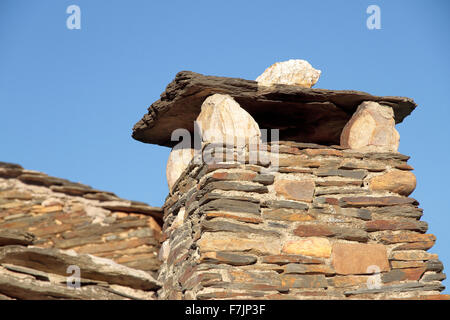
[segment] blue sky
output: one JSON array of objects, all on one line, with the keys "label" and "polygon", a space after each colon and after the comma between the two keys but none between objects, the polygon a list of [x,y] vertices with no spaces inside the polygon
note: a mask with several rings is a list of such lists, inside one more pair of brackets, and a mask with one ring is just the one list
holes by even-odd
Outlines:
[{"label": "blue sky", "polygon": [[[410,164],[415,168],[418,184],[412,196],[420,201],[424,216],[438,240],[431,252],[438,253],[445,266],[450,267],[450,204],[448,192],[450,176],[447,166],[450,159],[449,93],[450,53],[450,1],[442,1],[185,1],[43,0],[39,1],[0,0],[0,161],[19,163],[26,168],[37,170],[115,192],[122,197],[143,201],[156,206],[162,205],[167,194],[165,168],[169,148],[140,143],[131,138],[131,129],[179,70],[189,70],[206,74],[254,79],[274,62],[294,58],[305,59],[322,72],[317,88],[362,90],[377,95],[409,96],[420,106],[397,128],[401,135],[400,152],[411,156]],[[69,30],[66,26],[66,8],[73,3],[81,8],[81,30]],[[381,8],[381,30],[370,30],[366,27],[367,7],[373,3]]]}]

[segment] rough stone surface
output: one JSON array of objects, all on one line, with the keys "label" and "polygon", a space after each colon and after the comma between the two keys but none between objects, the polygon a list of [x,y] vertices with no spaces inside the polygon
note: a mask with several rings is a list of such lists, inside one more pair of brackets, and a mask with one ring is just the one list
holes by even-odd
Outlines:
[{"label": "rough stone surface", "polygon": [[32,247],[27,248],[19,246],[5,246],[0,248],[0,263],[13,263],[16,265],[22,266],[56,274],[67,276],[67,271],[69,266],[74,265],[78,266],[83,277],[94,280],[104,281],[115,284],[123,285],[142,290],[154,290],[160,287],[159,283],[148,273],[144,271],[134,269],[118,264],[111,260],[97,257],[90,255],[78,255],[73,251],[65,252],[61,250]]},{"label": "rough stone surface", "polygon": [[388,191],[402,195],[407,196],[411,194],[414,190],[416,186],[416,177],[412,172],[399,170],[393,170],[381,175],[376,176],[371,179],[369,183],[369,188],[374,191]]},{"label": "rough stone surface", "polygon": [[282,250],[283,253],[290,254],[303,255],[307,256],[328,258],[331,254],[331,248],[330,241],[326,238],[312,237],[307,238],[303,239],[289,241],[285,244]]},{"label": "rough stone surface", "polygon": [[358,108],[344,128],[341,135],[341,146],[352,149],[362,151],[395,152],[398,150],[400,137],[395,127],[394,112],[390,106],[384,106],[376,102],[370,101],[364,101]]},{"label": "rough stone surface", "polygon": [[413,111],[416,105],[411,99],[399,97],[378,97],[362,92],[343,90],[336,90],[314,89],[288,85],[280,86],[262,87],[255,81],[232,78],[209,76],[187,71],[182,71],[177,74],[173,82],[169,84],[159,100],[155,102],[149,107],[148,112],[133,128],[133,138],[143,142],[173,147],[177,143],[171,140],[171,135],[174,130],[180,128],[185,128],[193,134],[194,130],[194,122],[199,114],[202,104],[207,97],[216,93],[230,95],[245,110],[254,118],[260,128],[271,129],[280,129],[280,139],[304,142],[312,142],[326,144],[339,144],[341,131],[357,108],[364,101],[376,101],[383,105],[387,105],[393,108],[396,122],[400,122]]},{"label": "rough stone surface", "polygon": [[371,266],[375,266],[379,268],[380,271],[387,271],[390,269],[386,249],[383,245],[377,244],[340,243],[334,243],[332,251],[332,260],[334,268],[338,274],[348,275],[355,274],[371,274],[375,271],[370,269]]},{"label": "rough stone surface", "polygon": [[110,259],[125,266],[156,273],[161,263],[157,258],[161,228],[162,212],[161,208],[151,207],[144,203],[122,199],[110,192],[94,189],[88,186],[63,179],[49,176],[43,173],[24,169],[18,165],[8,164],[0,168],[15,169],[16,173],[14,177],[0,178],[0,245],[34,245],[38,247],[66,249],[71,249],[79,253],[94,254],[101,257]]},{"label": "rough stone surface", "polygon": [[184,171],[188,166],[193,157],[194,153],[194,149],[182,148],[174,148],[171,152],[168,159],[166,167],[166,176],[169,189],[171,192],[175,183]]},{"label": "rough stone surface", "polygon": [[275,63],[264,71],[256,80],[260,86],[270,86],[276,84],[294,85],[307,88],[311,88],[319,79],[321,71],[313,68],[307,61],[298,59],[292,59],[287,61]]},{"label": "rough stone surface", "polygon": [[313,198],[315,186],[314,181],[310,180],[299,181],[291,180],[277,180],[274,185],[277,195],[283,196],[288,200],[295,200],[300,201],[311,202]]},{"label": "rough stone surface", "polygon": [[197,124],[199,125],[202,141],[207,142],[224,142],[234,144],[237,146],[242,146],[251,143],[255,144],[259,143],[260,130],[258,125],[248,112],[241,108],[237,102],[230,95],[214,94],[206,99],[201,106],[201,111],[196,120]]},{"label": "rough stone surface", "polygon": [[278,254],[280,251],[280,241],[274,238],[259,236],[246,237],[243,235],[239,237],[232,233],[204,233],[198,243],[201,252],[214,251],[243,251],[252,250],[267,254]]},{"label": "rough stone surface", "polygon": [[0,246],[7,245],[30,245],[34,243],[35,237],[34,235],[26,232],[23,232],[14,230],[10,230],[0,229]]},{"label": "rough stone surface", "polygon": [[[423,211],[416,200],[392,191],[370,189],[370,180],[396,170],[409,171],[406,163],[409,157],[396,153],[370,153],[347,150],[340,147],[280,141],[280,157],[285,159],[283,170],[265,171],[267,163],[250,164],[244,161],[212,164],[193,163],[184,171],[160,211],[141,203],[120,199],[113,194],[9,165],[0,165],[1,170],[16,170],[0,177],[0,272],[0,299],[58,298],[89,299],[351,299],[382,299],[439,298],[445,274],[437,255],[427,251],[437,239],[432,235],[425,233],[428,226],[422,219]],[[313,182],[315,189],[310,201],[289,200],[283,195],[277,193],[275,185],[282,180],[301,183],[306,181]],[[64,267],[69,263],[82,264],[82,290],[75,296],[65,291]],[[101,266],[97,259],[102,257],[113,259],[122,273]],[[146,271],[155,282],[151,287],[139,277]],[[373,283],[374,277],[382,280],[381,289],[368,288],[368,283]],[[162,233],[153,213],[164,213]],[[247,157],[251,151],[243,149],[231,151]],[[51,249],[46,247],[73,248],[75,252]],[[86,259],[84,253],[95,254],[98,258]],[[131,274],[122,270],[123,264],[132,269]],[[24,246],[31,243],[43,250]],[[272,144],[263,152],[272,153]],[[346,250],[339,251],[338,246],[348,246]],[[158,261],[158,243],[162,243]],[[381,274],[373,274],[376,265]],[[222,150],[230,147],[216,144]]]}]

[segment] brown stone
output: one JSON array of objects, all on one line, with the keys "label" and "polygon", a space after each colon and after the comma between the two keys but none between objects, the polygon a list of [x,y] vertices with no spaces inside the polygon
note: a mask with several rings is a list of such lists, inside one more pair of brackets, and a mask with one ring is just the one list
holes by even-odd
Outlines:
[{"label": "brown stone", "polygon": [[416,186],[416,177],[412,172],[406,171],[397,170],[393,170],[381,175],[376,176],[369,180],[369,186],[370,190],[375,191],[388,191],[402,195],[407,196],[411,194],[414,190]]},{"label": "brown stone", "polygon": [[236,266],[250,265],[255,263],[257,259],[254,255],[242,254],[243,253],[230,252],[221,251],[217,252],[207,252],[203,253],[200,257],[200,263],[223,263],[231,265]]},{"label": "brown stone", "polygon": [[331,254],[331,246],[330,242],[327,238],[312,237],[296,240],[292,240],[285,243],[282,249],[282,252],[288,254],[302,255],[316,257],[328,258]]},{"label": "brown stone", "polygon": [[[227,272],[232,283],[238,284],[239,283],[244,283],[250,285],[257,285],[259,284],[270,287],[273,289],[279,288],[281,284],[280,278],[278,273],[272,270],[245,270],[234,268]],[[235,287],[237,288],[241,288],[245,289],[245,287]],[[259,288],[263,290],[265,289]]]},{"label": "brown stone", "polygon": [[335,169],[331,169],[326,167],[324,168],[320,168],[314,171],[314,174],[320,177],[336,176],[346,178],[351,178],[360,180],[364,178],[367,174],[367,170],[353,170]]},{"label": "brown stone", "polygon": [[394,269],[413,268],[421,268],[426,266],[426,263],[423,261],[391,261],[390,263],[392,268]]},{"label": "brown stone", "polygon": [[75,253],[76,252],[65,252],[61,250],[33,247],[11,246],[0,247],[0,263],[8,263],[41,271],[61,275],[67,278],[67,268],[73,264],[79,267],[83,278],[88,279],[104,281],[110,284],[117,284],[137,289],[146,290],[151,290],[158,289],[160,285],[150,274],[141,270],[132,269],[116,263],[108,259],[99,258],[95,256]]},{"label": "brown stone", "polygon": [[432,294],[430,295],[422,295],[417,298],[419,300],[450,300],[450,295],[442,294]]},{"label": "brown stone", "polygon": [[374,270],[370,270],[369,266],[377,266],[381,272],[389,270],[389,263],[387,257],[386,246],[379,244],[369,244],[347,243],[336,243],[333,245],[332,256],[332,262],[337,274],[342,274],[346,275],[353,274],[372,274]]},{"label": "brown stone", "polygon": [[274,185],[277,195],[283,196],[287,199],[300,201],[311,202],[314,194],[314,190],[315,186],[314,181],[310,180],[301,181],[293,180],[277,180]]},{"label": "brown stone", "polygon": [[338,288],[342,288],[349,287],[358,286],[366,284],[370,276],[354,275],[349,275],[347,276],[335,276],[328,279],[329,285]]},{"label": "brown stone", "polygon": [[267,187],[263,185],[256,183],[246,182],[248,183],[233,181],[218,181],[214,182],[211,182],[202,188],[202,193],[207,193],[217,189],[228,191],[241,191],[248,192],[263,193],[267,193],[268,191]]},{"label": "brown stone", "polygon": [[360,241],[364,242],[368,240],[368,234],[364,230],[353,228],[349,228],[330,225],[320,224],[304,224],[299,226],[292,232],[296,235],[302,237],[309,237],[313,236],[324,237],[336,237],[342,239]]},{"label": "brown stone", "polygon": [[0,177],[7,178],[15,178],[21,175],[22,173],[22,169],[20,168],[4,168],[0,167]]},{"label": "brown stone", "polygon": [[238,200],[223,198],[221,199],[214,199],[204,204],[201,204],[201,210],[206,212],[207,211],[218,211],[246,213],[255,214],[259,215],[260,209],[260,204],[251,202],[247,200]]},{"label": "brown stone", "polygon": [[365,229],[369,232],[384,230],[409,230],[422,232],[426,232],[428,228],[428,224],[423,221],[409,220],[403,219],[405,220],[375,220],[366,222]]},{"label": "brown stone", "polygon": [[[178,142],[170,140],[173,130],[184,127],[192,133],[194,128],[194,122],[200,111],[202,104],[206,98],[216,93],[229,94],[244,109],[254,118],[261,128],[272,129],[280,129],[280,140],[305,141],[327,144],[338,144],[341,131],[349,119],[349,114],[353,113],[363,101],[377,101],[381,104],[387,104],[394,109],[396,122],[400,122],[417,106],[411,99],[396,97],[376,97],[366,93],[346,90],[333,90],[302,88],[297,86],[282,85],[260,88],[257,82],[243,79],[206,76],[194,72],[184,71],[177,74],[173,82],[168,85],[166,91],[161,95],[161,99],[155,102],[150,106],[147,114],[133,127],[133,138],[145,142],[173,147]],[[314,131],[310,128],[321,128]]]},{"label": "brown stone", "polygon": [[138,239],[123,240],[111,241],[106,243],[98,244],[91,244],[77,248],[76,251],[80,253],[98,254],[101,253],[122,250],[131,248],[135,248],[142,245],[151,244],[156,241],[154,239],[142,238],[136,238]]},{"label": "brown stone", "polygon": [[334,149],[304,149],[302,152],[309,156],[331,156],[342,157],[343,155],[342,151],[341,151]]},{"label": "brown stone", "polygon": [[312,173],[313,171],[313,169],[309,168],[304,168],[286,167],[281,167],[278,169],[280,173]]},{"label": "brown stone", "polygon": [[31,200],[32,199],[32,195],[31,193],[26,191],[12,190],[6,190],[4,191],[0,191],[0,198],[9,199],[27,200]]},{"label": "brown stone", "polygon": [[399,162],[401,163],[395,163],[394,166],[396,169],[405,170],[410,170],[408,171],[414,170],[414,168],[408,164],[404,162]]},{"label": "brown stone", "polygon": [[9,245],[31,245],[35,241],[35,237],[34,235],[27,232],[17,231],[19,230],[14,230],[0,229],[0,246]]},{"label": "brown stone", "polygon": [[269,209],[263,210],[263,211],[262,215],[264,219],[272,220],[287,221],[312,221],[316,219],[314,216],[306,212],[293,209],[287,209],[280,208],[276,209]]},{"label": "brown stone", "polygon": [[405,243],[395,247],[395,248],[392,249],[396,251],[399,250],[427,250],[433,247],[435,242],[433,241],[429,241],[427,242],[415,242]]},{"label": "brown stone", "polygon": [[50,187],[51,191],[63,193],[74,196],[83,196],[83,195],[88,193],[88,192],[92,191],[92,189],[78,186],[74,185],[62,186],[55,185]]},{"label": "brown stone", "polygon": [[333,275],[335,274],[335,270],[331,267],[327,265],[323,264],[304,264],[290,263],[292,264],[287,264],[284,269],[284,273],[287,274],[318,274]]},{"label": "brown stone", "polygon": [[333,236],[336,234],[329,225],[299,225],[294,231],[293,233],[298,236],[302,237],[319,236],[327,237],[329,236]]},{"label": "brown stone", "polygon": [[282,287],[289,288],[326,288],[328,285],[326,279],[324,275],[301,275],[287,274],[281,276],[281,281]]},{"label": "brown stone", "polygon": [[372,206],[391,206],[417,203],[416,199],[411,198],[401,197],[390,196],[382,197],[374,197],[366,196],[368,197],[361,196],[363,197],[345,197],[341,198],[342,204],[345,206],[363,207]]},{"label": "brown stone", "polygon": [[400,232],[402,233],[390,234],[385,234],[381,236],[379,240],[384,243],[389,244],[407,242],[433,242],[437,239],[436,238],[433,234],[425,234],[409,232]]},{"label": "brown stone", "polygon": [[320,264],[324,262],[322,259],[309,257],[308,256],[298,255],[270,255],[266,256],[263,256],[261,259],[262,263],[264,263],[282,265],[290,263],[314,264]]},{"label": "brown stone", "polygon": [[253,234],[259,234],[259,235],[279,237],[280,235],[278,232],[261,228],[252,227],[244,223],[238,223],[229,221],[225,219],[218,218],[214,219],[201,221],[201,226],[202,230],[205,230],[215,232],[223,231],[228,232],[238,233]]},{"label": "brown stone", "polygon": [[216,171],[207,179],[209,179],[213,181],[215,180],[217,181],[226,180],[243,181],[241,180],[247,181],[251,181],[257,176],[257,172],[241,171],[231,171],[233,172],[227,171]]},{"label": "brown stone", "polygon": [[393,217],[413,218],[418,221],[423,215],[423,209],[417,207],[413,205],[408,204],[406,205],[398,205],[382,207],[374,207],[369,209],[374,213],[382,215],[390,219]]},{"label": "brown stone", "polygon": [[268,200],[263,203],[263,207],[274,208],[292,209],[301,210],[306,210],[310,207],[305,203],[287,200]]},{"label": "brown stone", "polygon": [[205,213],[206,218],[209,219],[215,218],[217,217],[231,219],[238,221],[246,222],[251,223],[255,223],[255,224],[263,222],[263,219],[254,215],[255,214],[250,214],[246,215],[245,213],[232,212],[216,211],[211,211]]},{"label": "brown stone", "polygon": [[425,251],[419,250],[411,250],[407,251],[393,251],[388,259],[393,260],[400,260],[404,261],[419,260],[431,260],[436,259],[438,258],[437,254],[432,254]]},{"label": "brown stone", "polygon": [[346,179],[348,180],[332,180],[316,181],[316,186],[321,187],[333,187],[352,186],[361,186],[362,184],[362,180],[350,180]]},{"label": "brown stone", "polygon": [[382,274],[381,278],[384,284],[385,283],[397,281],[403,281],[405,280],[418,281],[426,270],[425,266],[420,268],[410,268],[398,269],[394,269],[387,273]]},{"label": "brown stone", "polygon": [[69,224],[63,224],[57,225],[59,224],[54,224],[47,227],[41,228],[30,228],[30,231],[32,231],[34,235],[38,236],[39,237],[46,236],[58,233],[61,233],[72,229],[72,226]]},{"label": "brown stone", "polygon": [[32,212],[37,213],[48,213],[59,212],[63,210],[63,206],[60,205],[44,206],[37,205],[32,207]]},{"label": "brown stone", "polygon": [[370,220],[372,219],[372,215],[370,211],[366,209],[352,208],[342,208],[338,206],[334,205],[333,209],[336,215],[340,215],[358,218],[364,220]]},{"label": "brown stone", "polygon": [[281,245],[280,244],[280,239],[263,236],[252,235],[252,238],[247,238],[243,235],[238,235],[233,233],[217,232],[213,233],[205,232],[197,243],[201,252],[214,251],[246,251],[250,250],[266,254],[279,254]]},{"label": "brown stone", "polygon": [[322,164],[323,166],[323,161],[317,160],[313,160],[309,159],[305,156],[297,155],[290,155],[288,156],[278,156],[277,159],[279,167],[290,167],[311,168],[319,168]]},{"label": "brown stone", "polygon": [[355,170],[356,169],[364,169],[373,172],[380,172],[385,170],[386,169],[386,165],[375,161],[351,159],[351,160],[348,159],[343,161],[340,165],[339,169]]}]

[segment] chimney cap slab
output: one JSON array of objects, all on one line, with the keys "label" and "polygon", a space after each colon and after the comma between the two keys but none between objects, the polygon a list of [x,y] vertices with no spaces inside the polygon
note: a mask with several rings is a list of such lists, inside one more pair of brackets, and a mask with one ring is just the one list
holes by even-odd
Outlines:
[{"label": "chimney cap slab", "polygon": [[278,84],[270,86],[261,86],[255,81],[229,77],[207,76],[189,71],[180,71],[159,98],[150,106],[147,113],[133,128],[132,137],[138,141],[170,147],[176,145],[179,141],[171,141],[171,134],[175,129],[184,128],[192,133],[194,129],[194,122],[200,112],[203,101],[209,96],[217,93],[230,95],[255,119],[261,129],[280,129],[280,140],[328,144],[339,144],[340,135],[343,128],[357,108],[364,101],[373,101],[392,107],[396,123],[400,123],[418,106],[411,98],[391,96],[374,96],[365,92],[349,90],[334,90],[311,88],[304,88],[299,86]]}]

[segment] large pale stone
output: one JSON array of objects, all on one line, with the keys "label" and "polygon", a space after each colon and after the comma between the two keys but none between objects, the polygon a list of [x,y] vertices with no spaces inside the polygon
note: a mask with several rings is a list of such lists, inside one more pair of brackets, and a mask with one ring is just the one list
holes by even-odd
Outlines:
[{"label": "large pale stone", "polygon": [[249,113],[240,107],[240,106],[230,95],[215,94],[206,98],[201,107],[201,111],[196,120],[198,126],[199,126],[203,142],[213,142],[242,145],[250,143],[255,143],[259,142],[260,132],[259,126]]},{"label": "large pale stone", "polygon": [[416,177],[412,172],[408,171],[394,170],[378,176],[373,177],[369,183],[369,188],[374,191],[390,191],[402,195],[407,196],[411,194],[414,190],[416,186]]},{"label": "large pale stone", "polygon": [[269,86],[275,84],[295,85],[307,88],[311,88],[319,79],[321,71],[313,68],[307,61],[298,59],[292,59],[287,61],[275,63],[264,71],[256,80],[260,85]]},{"label": "large pale stone", "polygon": [[385,246],[381,244],[369,244],[347,243],[334,243],[332,251],[332,262],[337,274],[349,275],[352,274],[370,274],[376,271],[380,272],[390,270],[387,255],[387,251]]},{"label": "large pale stone", "polygon": [[297,240],[288,241],[282,248],[282,252],[288,254],[292,254],[309,256],[326,258],[330,257],[331,253],[331,248],[330,241],[326,238],[312,237],[308,237],[310,238],[305,238]]},{"label": "large pale stone", "polygon": [[166,176],[169,188],[171,192],[175,183],[187,167],[192,159],[194,154],[194,149],[174,148],[170,153],[166,168]]},{"label": "large pale stone", "polygon": [[341,134],[341,146],[355,150],[379,152],[397,152],[399,145],[400,136],[395,127],[394,113],[391,107],[384,106],[372,101],[365,101],[359,105],[357,110],[349,121],[345,126]]}]

